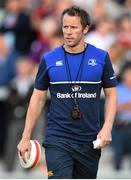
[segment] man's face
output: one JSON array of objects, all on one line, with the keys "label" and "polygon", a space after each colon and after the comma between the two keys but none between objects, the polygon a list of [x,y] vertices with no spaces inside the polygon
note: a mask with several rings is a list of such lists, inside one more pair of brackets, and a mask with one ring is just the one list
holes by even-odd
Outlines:
[{"label": "man's face", "polygon": [[82,40],[83,42],[84,34],[85,33],[87,32],[87,28],[83,29],[82,25],[80,21],[80,17],[76,16],[70,16],[67,14],[65,14],[63,18],[63,23],[62,27],[65,43],[68,46],[72,47],[77,46]]}]

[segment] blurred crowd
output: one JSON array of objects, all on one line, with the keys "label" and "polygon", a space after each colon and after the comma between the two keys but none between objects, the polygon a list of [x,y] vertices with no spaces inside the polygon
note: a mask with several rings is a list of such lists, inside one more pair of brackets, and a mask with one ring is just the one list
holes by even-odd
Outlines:
[{"label": "blurred crowd", "polygon": [[[29,101],[33,88],[34,80],[38,65],[40,61],[42,54],[62,44],[63,42],[63,38],[61,28],[61,20],[60,16],[62,11],[66,8],[74,4],[78,5],[87,10],[91,17],[91,26],[89,32],[85,37],[85,42],[90,43],[109,52],[115,72],[118,78],[118,110],[116,118],[116,122],[113,131],[113,138],[112,149],[114,153],[114,167],[117,171],[122,168],[122,163],[123,157],[127,154],[131,156],[131,75],[131,0],[36,0],[0,0],[0,78],[0,161],[3,161],[6,165],[6,170],[11,171],[13,168],[14,158],[16,154],[16,147],[17,143],[20,139],[24,125],[25,116]],[[101,109],[103,109],[104,98],[102,95],[101,100]],[[12,154],[11,158],[7,156],[9,149]],[[104,113],[100,116],[103,120]]]}]

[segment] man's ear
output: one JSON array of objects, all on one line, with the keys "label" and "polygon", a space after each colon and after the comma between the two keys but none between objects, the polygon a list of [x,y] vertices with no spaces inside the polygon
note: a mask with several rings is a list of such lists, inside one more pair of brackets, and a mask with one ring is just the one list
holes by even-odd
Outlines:
[{"label": "man's ear", "polygon": [[83,30],[84,35],[86,35],[89,29],[89,28],[88,24]]}]

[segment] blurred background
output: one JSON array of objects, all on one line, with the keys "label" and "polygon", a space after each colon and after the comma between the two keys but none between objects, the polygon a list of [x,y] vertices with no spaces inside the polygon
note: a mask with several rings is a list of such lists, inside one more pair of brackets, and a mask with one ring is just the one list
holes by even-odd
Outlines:
[{"label": "blurred background", "polygon": [[[74,4],[78,5],[88,11],[91,17],[92,24],[88,33],[85,38],[85,42],[90,43],[109,52],[115,72],[117,76],[118,82],[117,91],[118,89],[118,102],[117,113],[112,134],[113,136],[113,141],[111,145],[101,151],[103,151],[98,174],[98,178],[124,178],[131,179],[131,0],[0,0],[0,178],[46,178],[46,166],[44,156],[44,149],[42,149],[42,156],[40,164],[35,169],[29,170],[25,170],[20,167],[16,147],[21,137],[24,126],[25,116],[29,101],[33,88],[34,80],[41,57],[42,54],[64,43],[61,31],[60,16],[62,11],[66,8]],[[42,143],[44,136],[44,129],[46,125],[48,112],[50,101],[50,96],[48,96],[47,104],[42,113],[39,121],[33,133],[33,137]],[[104,96],[102,92],[100,107],[101,111],[100,116],[102,123],[104,118]]]}]

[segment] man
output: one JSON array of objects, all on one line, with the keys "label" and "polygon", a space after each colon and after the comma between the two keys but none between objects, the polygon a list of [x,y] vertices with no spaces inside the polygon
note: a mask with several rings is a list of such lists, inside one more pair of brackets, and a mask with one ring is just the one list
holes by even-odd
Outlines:
[{"label": "man", "polygon": [[[63,178],[67,179],[76,178],[82,179],[83,178],[89,178],[91,179],[96,178],[97,174],[99,160],[101,152],[100,148],[103,148],[111,142],[111,132],[116,111],[116,81],[109,57],[107,52],[99,49],[89,44],[85,44],[84,40],[84,36],[88,31],[90,23],[90,18],[86,11],[75,6],[65,9],[62,15],[62,27],[65,43],[61,46],[48,53],[43,56],[36,78],[34,91],[30,103],[27,114],[25,127],[22,139],[18,145],[18,149],[21,153],[22,158],[24,159],[24,154],[26,150],[30,154],[30,140],[32,131],[37,121],[44,104],[46,100],[47,90],[49,87],[51,95],[51,101],[50,112],[48,118],[48,124],[46,130],[46,136],[44,144],[49,178]],[[104,126],[100,129],[99,110],[100,91],[103,86],[106,97],[105,118]],[[101,138],[101,143],[97,150],[93,148],[93,142],[97,138]]]}]

